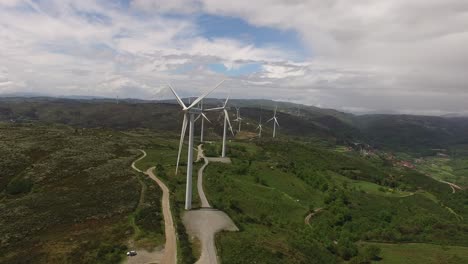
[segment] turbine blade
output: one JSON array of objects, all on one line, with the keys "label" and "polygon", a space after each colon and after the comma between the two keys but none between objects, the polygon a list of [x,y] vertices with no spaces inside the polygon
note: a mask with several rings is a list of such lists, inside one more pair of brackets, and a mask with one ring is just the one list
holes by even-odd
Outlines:
[{"label": "turbine blade", "polygon": [[273,117],[266,122],[267,123],[273,120],[275,118]]},{"label": "turbine blade", "polygon": [[215,107],[217,108],[204,109],[205,113],[207,111],[215,111],[222,110],[225,108],[223,107]]},{"label": "turbine blade", "polygon": [[193,100],[192,104],[187,108],[190,109],[201,101],[201,100],[212,92],[222,84],[225,80],[223,80],[212,89],[208,91],[199,97],[194,101]]},{"label": "turbine blade", "polygon": [[182,106],[185,110],[186,108],[186,107],[182,100],[181,99],[177,94],[173,88],[168,82],[167,84],[172,92],[176,98],[176,99],[180,106]]},{"label": "turbine blade", "polygon": [[233,136],[234,136],[233,130],[231,125],[228,113],[226,109],[224,109],[224,113],[225,115],[230,128],[230,130]]},{"label": "turbine blade", "polygon": [[210,123],[211,123],[211,122],[204,113],[200,114],[202,115],[202,117]]},{"label": "turbine blade", "polygon": [[194,121],[195,123],[201,116],[201,114],[197,116]]},{"label": "turbine blade", "polygon": [[278,126],[279,127],[280,126],[278,122],[278,118],[277,120],[275,116],[275,122]]},{"label": "turbine blade", "polygon": [[230,96],[229,94],[225,101],[223,107],[225,108],[228,102]]},{"label": "turbine blade", "polygon": [[178,172],[178,170],[180,159],[182,149],[185,135],[188,121],[187,119],[187,115],[189,114],[184,114],[184,118],[182,126],[180,141],[179,146],[177,161],[176,168],[176,176]]}]

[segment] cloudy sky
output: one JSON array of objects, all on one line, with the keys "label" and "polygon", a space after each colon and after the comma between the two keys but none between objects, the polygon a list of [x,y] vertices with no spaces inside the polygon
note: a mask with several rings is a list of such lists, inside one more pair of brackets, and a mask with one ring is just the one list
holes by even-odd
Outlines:
[{"label": "cloudy sky", "polygon": [[88,95],[153,99],[166,98],[170,95],[165,87],[166,82],[172,83],[182,96],[196,95],[225,78],[229,79],[215,95],[221,97],[230,92],[237,98],[263,98],[296,102],[354,112],[389,111],[422,114],[468,113],[468,0],[301,0],[112,0],[0,0],[0,94],[23,93],[38,93],[50,95]]}]

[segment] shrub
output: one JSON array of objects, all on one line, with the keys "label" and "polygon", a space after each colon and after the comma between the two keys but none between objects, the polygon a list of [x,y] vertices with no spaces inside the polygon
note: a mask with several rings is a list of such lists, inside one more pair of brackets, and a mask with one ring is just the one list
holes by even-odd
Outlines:
[{"label": "shrub", "polygon": [[31,191],[32,187],[33,184],[32,184],[31,180],[27,179],[14,179],[8,184],[6,189],[7,193],[11,195],[15,195],[23,193],[27,193]]},{"label": "shrub", "polygon": [[365,259],[370,260],[379,260],[380,258],[379,256],[381,252],[381,250],[378,246],[372,245],[370,245],[364,248],[364,254]]}]

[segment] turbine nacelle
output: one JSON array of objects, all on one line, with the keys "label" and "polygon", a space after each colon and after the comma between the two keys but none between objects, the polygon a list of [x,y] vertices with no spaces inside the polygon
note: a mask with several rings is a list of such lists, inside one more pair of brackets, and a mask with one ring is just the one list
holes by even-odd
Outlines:
[{"label": "turbine nacelle", "polygon": [[187,113],[201,115],[203,112],[203,110],[199,108],[192,108],[188,109],[182,111],[187,112],[189,112]]},{"label": "turbine nacelle", "polygon": [[[182,125],[181,135],[179,145],[178,156],[177,160],[176,171],[175,173],[177,174],[179,165],[181,152],[188,123],[189,121],[189,116],[199,114],[197,115],[202,114],[202,110],[200,108],[196,107],[195,106],[202,100],[222,84],[225,80],[223,80],[212,89],[211,89],[200,96],[196,99],[187,107],[170,84],[168,82],[168,85],[170,89],[176,98],[177,101],[182,108],[182,112],[184,113],[184,117]],[[191,134],[188,141],[193,142],[193,138]]]}]

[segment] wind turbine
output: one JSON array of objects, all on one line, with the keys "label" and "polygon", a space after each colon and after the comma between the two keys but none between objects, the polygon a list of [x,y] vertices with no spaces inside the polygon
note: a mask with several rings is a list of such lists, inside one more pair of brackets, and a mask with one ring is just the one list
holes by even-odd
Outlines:
[{"label": "wind turbine", "polygon": [[267,123],[273,120],[274,121],[273,124],[273,138],[277,137],[276,136],[276,126],[280,127],[279,126],[279,125],[276,115],[277,110],[277,106],[276,105],[274,112],[274,116],[270,119],[267,121]]},{"label": "wind turbine", "polygon": [[257,126],[256,130],[259,130],[258,137],[261,138],[262,132],[262,120],[260,116],[260,121],[258,126]]},{"label": "wind turbine", "polygon": [[182,126],[181,134],[179,146],[176,169],[176,173],[177,175],[180,158],[181,153],[187,126],[187,123],[189,123],[189,135],[187,163],[187,178],[186,189],[185,210],[191,210],[192,190],[192,180],[193,158],[194,129],[195,115],[202,113],[200,109],[195,107],[202,99],[208,95],[218,87],[225,81],[223,80],[217,85],[212,89],[208,91],[200,96],[195,100],[187,107],[180,98],[170,84],[168,84],[170,89],[176,98],[177,101],[182,108],[184,115]]},{"label": "wind turbine", "polygon": [[197,121],[201,116],[201,121],[200,138],[200,142],[203,143],[204,141],[204,121],[207,120],[210,124],[211,122],[203,112],[203,101],[204,100],[200,101],[200,105],[199,107],[201,111],[200,115],[197,117],[195,121]]},{"label": "wind turbine", "polygon": [[225,101],[223,106],[215,108],[207,109],[204,111],[215,111],[219,110],[223,112],[224,114],[224,122],[223,135],[222,154],[223,159],[226,155],[226,141],[227,125],[229,125],[232,135],[234,136],[233,130],[230,122],[229,117],[227,110],[227,105],[229,98],[229,96]]},{"label": "wind turbine", "polygon": [[236,119],[234,121],[238,122],[238,132],[242,131],[241,130],[241,125],[242,119],[240,115],[240,108],[236,107],[236,113],[237,111]]}]

